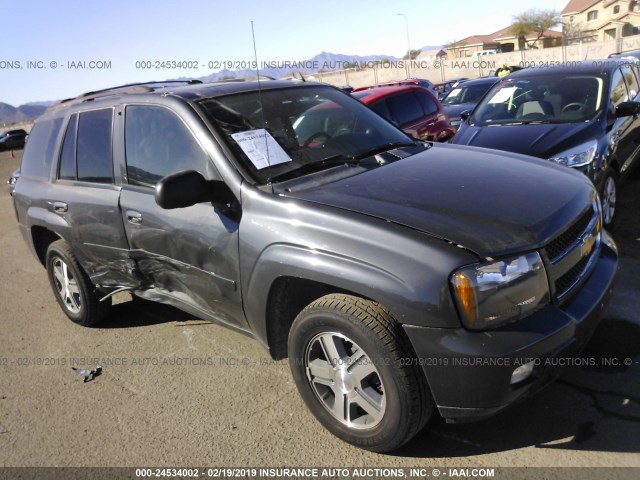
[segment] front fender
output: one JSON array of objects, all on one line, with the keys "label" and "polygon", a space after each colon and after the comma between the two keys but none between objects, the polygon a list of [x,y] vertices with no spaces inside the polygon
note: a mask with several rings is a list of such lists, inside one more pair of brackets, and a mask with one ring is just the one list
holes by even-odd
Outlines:
[{"label": "front fender", "polygon": [[[458,325],[457,315],[448,290],[448,276],[429,277],[429,272],[423,271],[424,276],[408,274],[402,277],[378,265],[331,252],[318,250],[296,245],[276,244],[270,246],[262,252],[246,285],[245,296],[245,314],[254,333],[262,342],[267,343],[266,311],[272,285],[280,278],[286,277],[306,280],[329,286],[338,290],[345,290],[362,297],[374,300],[386,306],[400,324],[435,326],[449,328]],[[421,271],[419,266],[415,265],[417,271]]]}]

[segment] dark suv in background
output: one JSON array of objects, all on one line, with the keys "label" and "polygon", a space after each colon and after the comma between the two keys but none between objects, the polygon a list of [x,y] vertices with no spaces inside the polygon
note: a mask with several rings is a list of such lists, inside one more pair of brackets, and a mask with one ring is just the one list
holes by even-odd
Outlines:
[{"label": "dark suv in background", "polygon": [[460,126],[462,122],[462,114],[466,112],[469,113],[479,103],[482,98],[491,88],[495,84],[500,80],[496,77],[483,77],[477,79],[464,81],[451,90],[441,101],[444,109],[448,114],[452,127],[457,130]]},{"label": "dark suv in background", "polygon": [[419,141],[411,138],[349,95],[327,85],[275,81],[156,86],[136,85],[87,94],[54,106],[36,122],[27,144],[13,198],[21,234],[46,271],[56,299],[67,317],[82,325],[94,325],[108,314],[113,293],[125,290],[145,299],[171,304],[200,318],[212,320],[252,335],[277,359],[288,358],[299,393],[318,420],[335,435],[357,446],[376,451],[394,450],[415,435],[436,410],[449,421],[466,421],[491,416],[542,387],[555,373],[541,360],[574,355],[587,343],[607,302],[617,265],[616,245],[601,225],[601,210],[594,187],[580,174],[560,166],[519,155]]},{"label": "dark suv in background", "polygon": [[0,133],[0,151],[3,151],[15,149],[20,149],[24,148],[27,135],[28,135],[26,131],[22,129],[14,129],[16,130],[11,130]]},{"label": "dark suv in background", "polygon": [[596,186],[602,201],[604,226],[611,229],[615,220],[618,186],[640,162],[640,105],[637,101],[640,88],[637,60],[612,58],[586,62],[580,67],[528,68],[514,72],[494,86],[462,124],[452,143],[490,148],[532,155],[573,168],[586,174]]}]

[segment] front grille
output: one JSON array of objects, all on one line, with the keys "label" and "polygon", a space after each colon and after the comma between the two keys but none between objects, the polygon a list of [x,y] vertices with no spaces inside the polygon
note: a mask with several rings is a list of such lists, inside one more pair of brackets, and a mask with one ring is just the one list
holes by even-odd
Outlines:
[{"label": "front grille", "polygon": [[591,207],[583,214],[567,229],[552,240],[545,248],[546,255],[548,259],[547,269],[554,291],[555,301],[561,304],[567,301],[577,290],[592,269],[600,250],[599,238],[600,224],[598,218],[599,210],[595,199]]},{"label": "front grille", "polygon": [[594,215],[593,209],[589,209],[570,227],[547,245],[546,250],[548,256],[552,263],[554,262],[560,257],[575,243],[586,230]]},{"label": "front grille", "polygon": [[566,295],[571,288],[580,278],[583,272],[588,265],[593,253],[593,251],[590,256],[582,258],[575,266],[555,281],[557,296],[562,297]]}]

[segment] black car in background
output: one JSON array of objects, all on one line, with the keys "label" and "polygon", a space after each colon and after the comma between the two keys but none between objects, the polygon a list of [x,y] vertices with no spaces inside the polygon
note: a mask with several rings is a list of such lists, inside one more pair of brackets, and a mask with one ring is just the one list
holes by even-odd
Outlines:
[{"label": "black car in background", "polygon": [[461,114],[466,111],[471,111],[482,98],[483,96],[493,85],[500,80],[496,77],[484,77],[476,79],[464,81],[456,86],[441,100],[441,102],[450,119],[451,125],[457,130],[462,122],[461,118]]},{"label": "black car in background", "polygon": [[7,131],[0,134],[0,151],[3,151],[16,149],[20,149],[24,148],[25,143],[27,135],[26,131],[22,129],[16,129]]},{"label": "black car in background", "polygon": [[514,72],[494,86],[478,105],[470,116],[463,115],[463,123],[451,143],[477,146],[526,154],[546,159],[584,172],[596,186],[601,198],[604,226],[611,227],[615,219],[618,186],[637,164],[640,151],[640,105],[637,101],[640,89],[637,62],[628,58],[620,59],[613,58],[585,63],[578,67],[530,68]]}]

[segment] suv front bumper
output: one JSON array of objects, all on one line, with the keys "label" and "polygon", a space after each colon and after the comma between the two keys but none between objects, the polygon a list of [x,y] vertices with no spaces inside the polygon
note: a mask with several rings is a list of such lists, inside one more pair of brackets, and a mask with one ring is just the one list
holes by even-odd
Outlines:
[{"label": "suv front bumper", "polygon": [[[610,296],[618,262],[617,249],[609,234],[603,231],[602,244],[598,260],[589,278],[571,300],[561,306],[549,305],[524,319],[492,330],[475,332],[461,328],[455,329],[433,328],[403,325],[416,353],[415,363],[423,369],[436,404],[442,416],[449,422],[462,422],[476,420],[495,414],[537,390],[558,375],[562,368],[569,365],[578,365],[587,360],[575,357],[591,338]],[[515,368],[530,361],[535,362],[533,372],[526,380],[512,385],[510,380]]]}]

